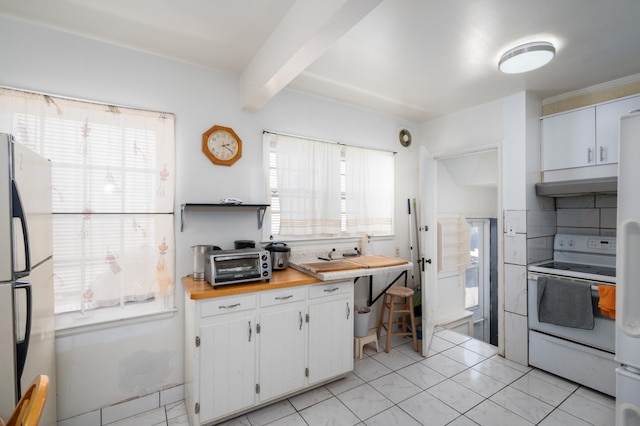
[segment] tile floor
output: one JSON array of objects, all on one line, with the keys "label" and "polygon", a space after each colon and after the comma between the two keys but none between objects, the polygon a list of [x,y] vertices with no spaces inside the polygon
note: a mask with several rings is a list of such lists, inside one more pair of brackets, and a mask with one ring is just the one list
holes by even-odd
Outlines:
[{"label": "tile floor", "polygon": [[190,426],[190,423],[187,414],[184,400],[173,403],[130,417],[111,423],[106,423],[110,426]]},{"label": "tile floor", "polygon": [[[478,425],[497,426],[541,425],[546,426],[614,425],[615,399],[550,374],[509,361],[497,355],[497,348],[480,341],[446,330],[442,330],[435,333],[427,358],[420,357],[403,338],[394,338],[391,353],[377,352],[368,345],[362,359],[355,361],[353,372],[343,379],[227,421],[224,426],[275,426],[358,425],[377,426],[448,425],[457,426]],[[111,424],[121,426],[187,425],[183,401],[166,407],[163,421],[138,416]]]}]

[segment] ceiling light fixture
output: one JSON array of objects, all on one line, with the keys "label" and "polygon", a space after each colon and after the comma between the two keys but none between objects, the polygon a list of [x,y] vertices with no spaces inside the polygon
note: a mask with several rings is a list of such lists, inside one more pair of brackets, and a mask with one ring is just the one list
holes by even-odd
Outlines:
[{"label": "ceiling light fixture", "polygon": [[511,74],[527,72],[542,67],[552,60],[555,54],[555,47],[550,42],[531,42],[516,47],[503,54],[498,64],[500,71]]}]

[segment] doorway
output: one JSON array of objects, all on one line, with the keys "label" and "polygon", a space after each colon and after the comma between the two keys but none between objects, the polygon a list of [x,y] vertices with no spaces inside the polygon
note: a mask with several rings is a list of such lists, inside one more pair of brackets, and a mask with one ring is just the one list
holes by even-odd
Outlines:
[{"label": "doorway", "polygon": [[471,229],[470,236],[470,263],[465,272],[465,309],[473,313],[473,333],[475,338],[495,345],[497,344],[497,306],[493,306],[497,300],[497,262],[496,237],[496,219],[480,218],[467,219]]}]

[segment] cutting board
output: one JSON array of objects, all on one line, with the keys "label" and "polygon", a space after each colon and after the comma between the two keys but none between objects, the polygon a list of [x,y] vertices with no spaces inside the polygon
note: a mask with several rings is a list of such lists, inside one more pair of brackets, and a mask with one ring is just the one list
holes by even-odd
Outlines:
[{"label": "cutting board", "polygon": [[338,271],[346,270],[359,269],[363,267],[350,261],[340,259],[338,260],[325,261],[319,262],[301,263],[300,266],[314,273],[320,273]]},{"label": "cutting board", "polygon": [[348,260],[348,261],[358,265],[362,268],[372,268],[387,267],[407,264],[408,261],[401,259],[384,256],[376,255],[369,256],[364,256],[352,258]]}]

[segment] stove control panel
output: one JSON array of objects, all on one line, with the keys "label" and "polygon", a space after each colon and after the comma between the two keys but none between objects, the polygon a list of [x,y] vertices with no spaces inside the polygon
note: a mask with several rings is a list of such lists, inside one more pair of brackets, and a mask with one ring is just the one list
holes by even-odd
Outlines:
[{"label": "stove control panel", "polygon": [[610,236],[577,235],[567,234],[556,234],[554,241],[554,250],[565,252],[577,252],[598,254],[615,255],[616,251],[616,236]]},{"label": "stove control panel", "polygon": [[588,240],[588,247],[594,249],[605,250],[616,249],[616,242],[615,240],[595,238],[592,238]]}]

